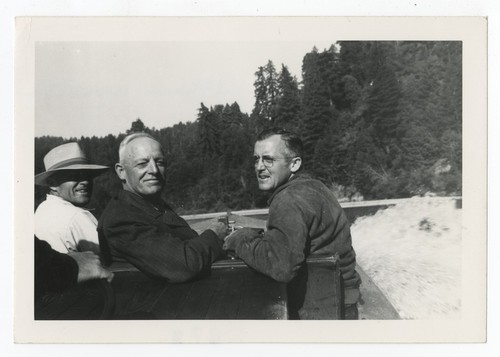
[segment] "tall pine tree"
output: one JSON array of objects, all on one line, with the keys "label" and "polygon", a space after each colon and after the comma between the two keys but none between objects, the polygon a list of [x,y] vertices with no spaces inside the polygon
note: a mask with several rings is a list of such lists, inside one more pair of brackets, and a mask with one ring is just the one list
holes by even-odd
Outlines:
[{"label": "tall pine tree", "polygon": [[332,118],[330,95],[329,90],[324,73],[321,66],[321,56],[315,47],[312,52],[305,55],[303,62],[303,104],[303,114],[302,137],[304,145],[304,161],[305,165],[310,171],[323,177],[325,176],[323,163],[329,160],[325,155],[327,151],[316,149],[316,147],[329,131],[331,116]]},{"label": "tall pine tree", "polygon": [[298,84],[296,78],[291,75],[287,67],[283,63],[278,79],[278,96],[276,110],[275,125],[296,132],[299,130],[301,111],[301,105]]}]

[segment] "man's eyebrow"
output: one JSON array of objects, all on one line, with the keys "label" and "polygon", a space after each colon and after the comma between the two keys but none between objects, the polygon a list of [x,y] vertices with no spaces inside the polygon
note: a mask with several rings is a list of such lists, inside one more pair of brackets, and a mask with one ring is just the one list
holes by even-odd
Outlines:
[{"label": "man's eyebrow", "polygon": [[151,156],[149,157],[141,157],[135,158],[132,160],[133,162],[150,161],[151,159],[156,160],[165,160],[165,157],[163,156]]}]

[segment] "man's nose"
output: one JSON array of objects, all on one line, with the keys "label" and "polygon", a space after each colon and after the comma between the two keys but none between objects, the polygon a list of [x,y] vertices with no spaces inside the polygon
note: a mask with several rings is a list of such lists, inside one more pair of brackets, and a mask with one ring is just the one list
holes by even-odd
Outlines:
[{"label": "man's nose", "polygon": [[264,170],[265,168],[265,164],[264,166],[262,158],[259,158],[255,165],[255,169],[258,171]]},{"label": "man's nose", "polygon": [[156,163],[152,158],[149,162],[148,167],[148,172],[157,174],[159,171],[158,167]]}]

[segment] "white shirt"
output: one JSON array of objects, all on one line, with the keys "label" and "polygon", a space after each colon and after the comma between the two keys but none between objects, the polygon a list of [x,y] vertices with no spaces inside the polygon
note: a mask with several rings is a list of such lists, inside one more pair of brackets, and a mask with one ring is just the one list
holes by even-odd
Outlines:
[{"label": "white shirt", "polygon": [[[90,212],[82,208],[77,207],[59,197],[48,194],[46,200],[39,205],[35,213],[35,234],[38,238],[46,241],[51,245],[53,249],[62,253],[67,253],[70,251],[81,251],[78,247],[82,242],[87,247],[82,250],[91,250],[98,251],[97,220]],[[94,248],[87,248],[92,245]]]}]

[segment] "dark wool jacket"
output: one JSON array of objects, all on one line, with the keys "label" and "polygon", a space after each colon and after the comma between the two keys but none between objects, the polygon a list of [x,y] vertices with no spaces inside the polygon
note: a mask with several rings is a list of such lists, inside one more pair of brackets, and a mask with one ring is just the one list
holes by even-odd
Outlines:
[{"label": "dark wool jacket", "polygon": [[215,232],[208,230],[199,235],[189,227],[185,220],[176,214],[166,203],[162,210],[158,210],[150,203],[139,196],[128,191],[122,190],[117,197],[113,198],[108,204],[99,220],[98,227],[99,241],[106,264],[110,263],[110,256],[116,260],[126,260],[148,275],[163,278],[171,282],[181,282],[186,281],[209,269],[212,264],[222,252],[222,245]]},{"label": "dark wool jacket", "polygon": [[349,222],[343,210],[330,190],[321,182],[303,174],[297,174],[286,183],[275,190],[269,201],[269,215],[267,229],[264,235],[259,235],[250,229],[244,229],[235,233],[237,235],[233,241],[235,253],[250,266],[278,281],[291,282],[298,274],[307,256],[314,254],[323,254],[334,255],[338,252],[340,259],[340,266],[346,292],[345,303],[355,303],[359,296],[360,277],[355,270],[356,261],[351,239]]},{"label": "dark wool jacket", "polygon": [[66,254],[60,253],[56,251],[46,242],[35,237],[35,298],[38,298],[47,293],[59,293],[77,284],[78,274],[79,270],[77,262],[72,258]]}]

